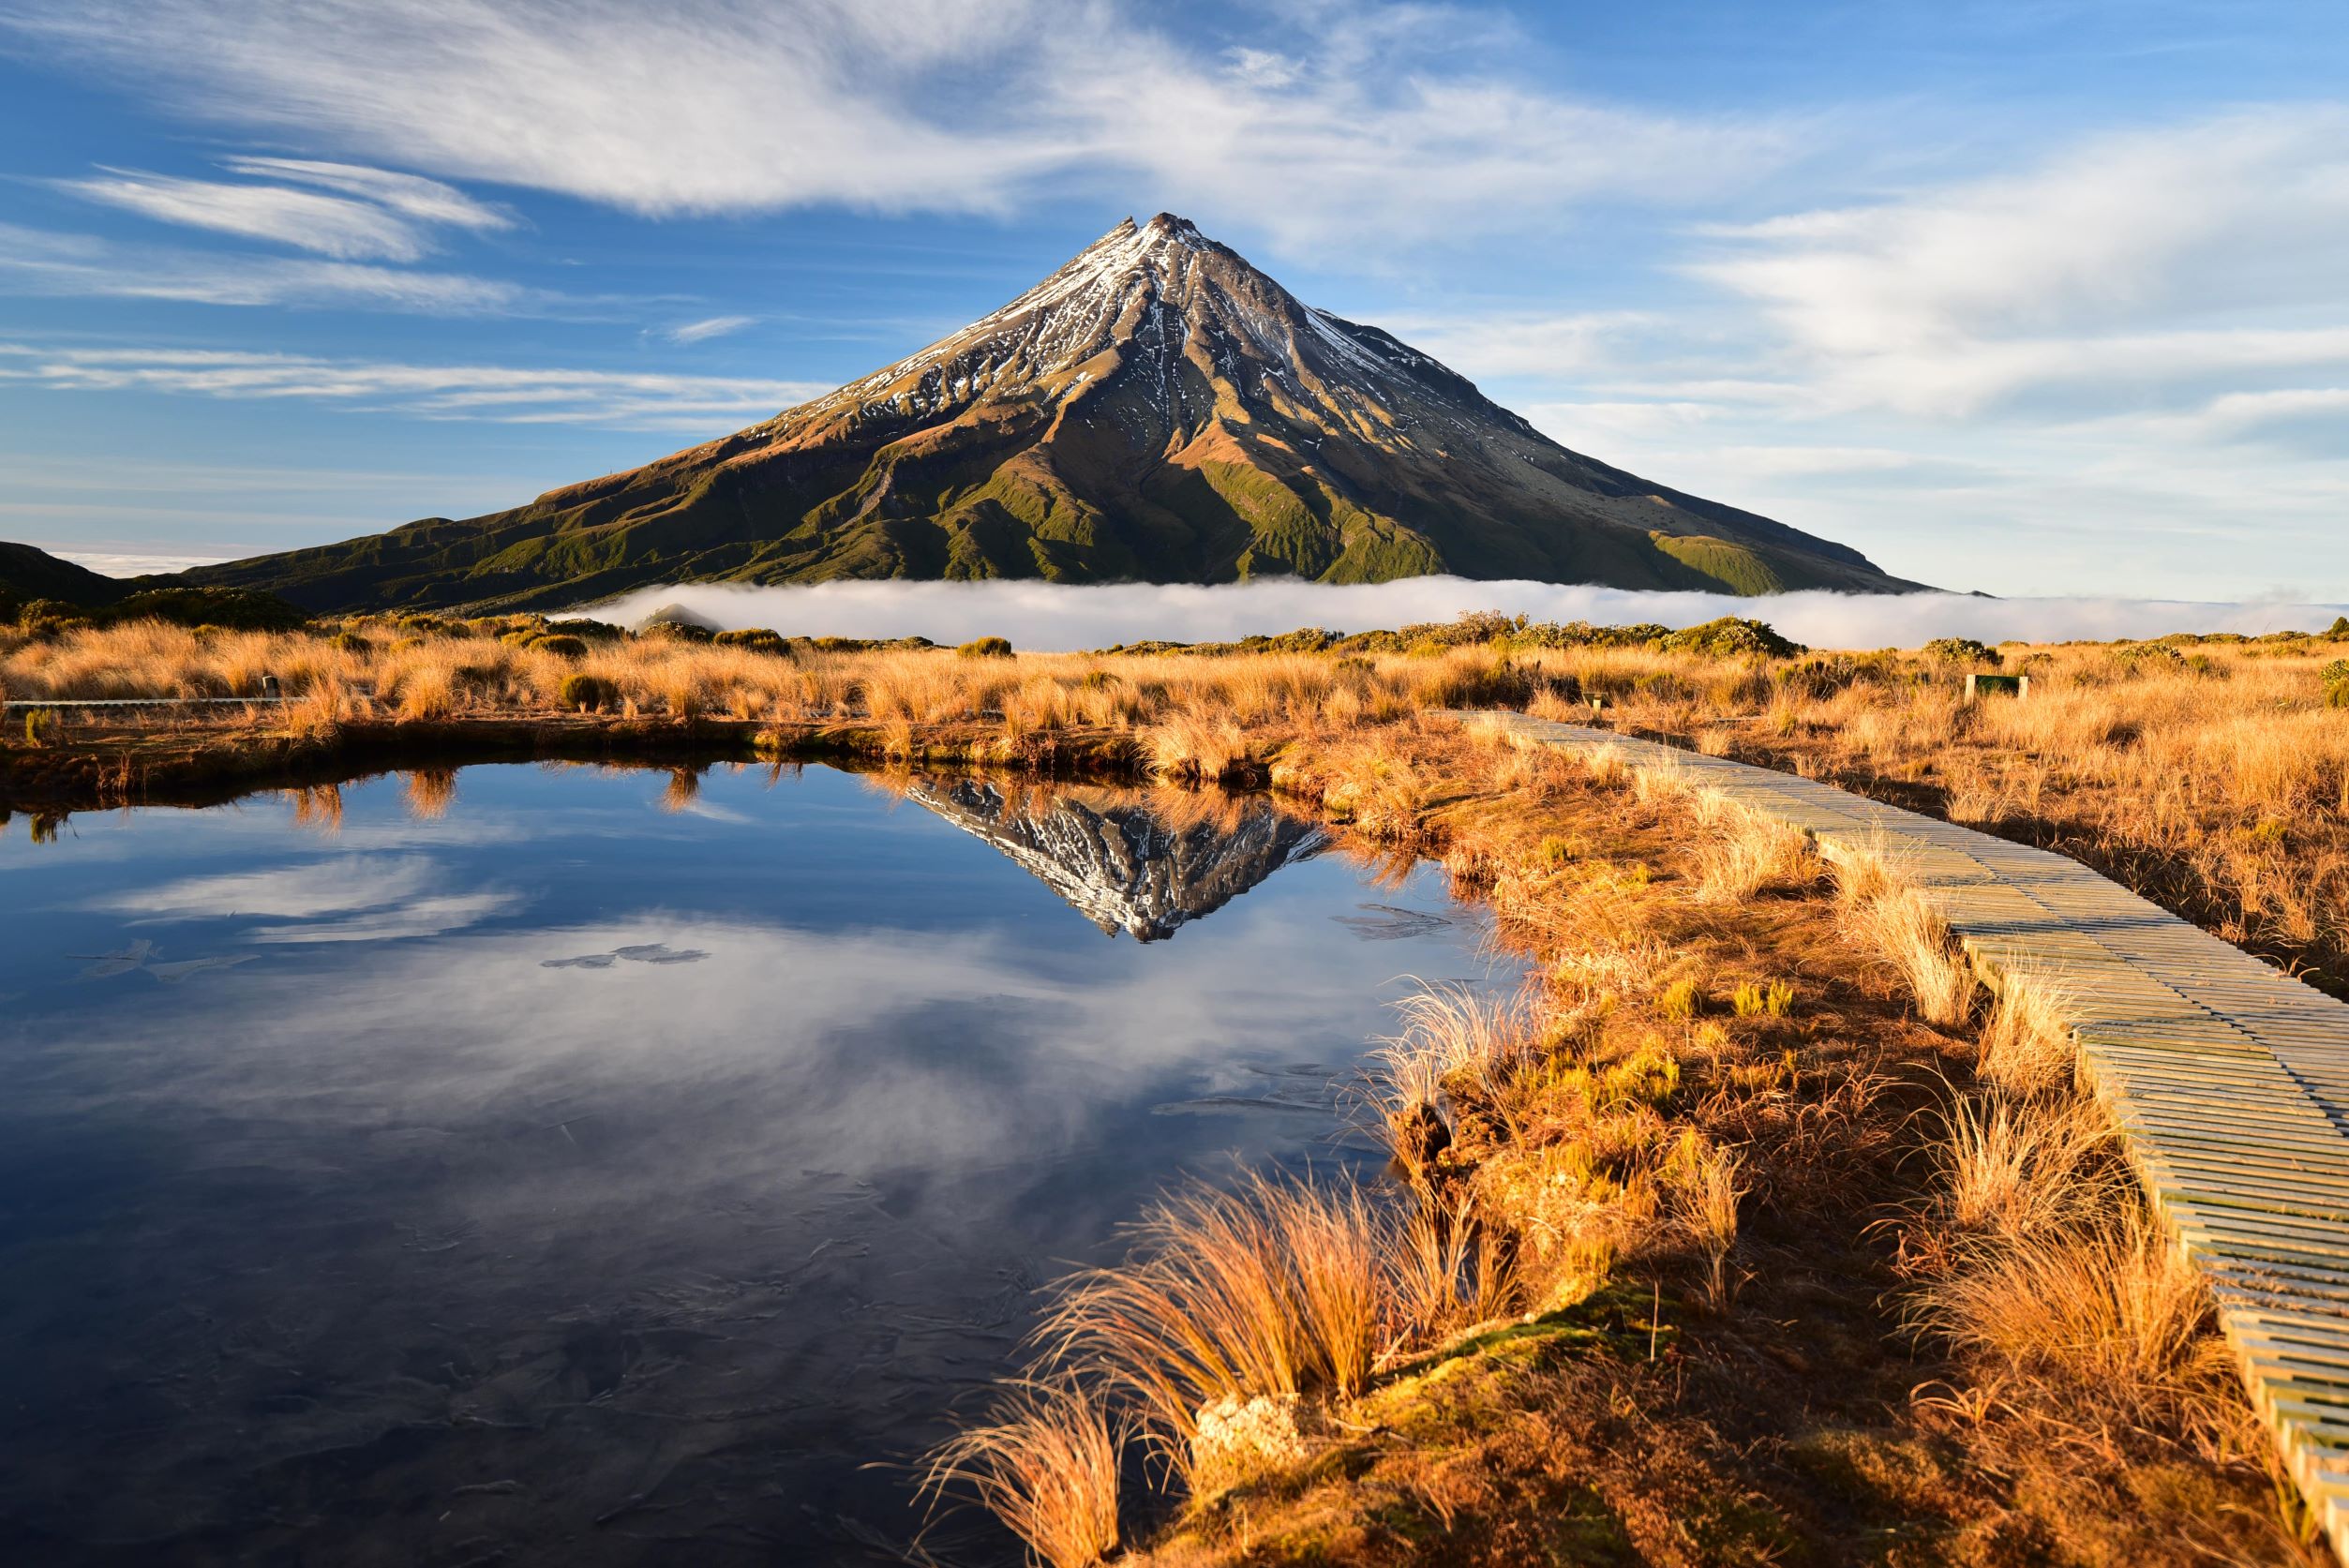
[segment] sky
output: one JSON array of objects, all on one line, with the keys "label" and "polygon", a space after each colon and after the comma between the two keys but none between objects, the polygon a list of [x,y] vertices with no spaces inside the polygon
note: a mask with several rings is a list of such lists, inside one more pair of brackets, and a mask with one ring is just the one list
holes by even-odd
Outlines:
[{"label": "sky", "polygon": [[0,0],[0,532],[119,570],[322,544],[426,515],[474,515],[741,427],[902,356],[1010,299],[1124,217],[1179,212],[1320,306],[1396,331],[1578,451],[1856,546],[1894,575],[1965,591],[2199,600],[2349,601],[2349,8],[2314,0],[2066,0],[1461,7],[1314,0],[1171,7],[1081,0]]}]

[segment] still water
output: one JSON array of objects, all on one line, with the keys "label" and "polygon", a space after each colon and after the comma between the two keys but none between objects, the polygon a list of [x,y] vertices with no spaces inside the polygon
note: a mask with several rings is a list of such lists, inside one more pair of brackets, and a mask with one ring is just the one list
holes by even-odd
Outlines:
[{"label": "still water", "polygon": [[[902,1469],[1016,1351],[1040,1282],[1115,1251],[1115,1229],[1180,1173],[1227,1174],[1234,1157],[1332,1166],[1368,1157],[1346,1121],[1360,1060],[1412,977],[1510,985],[1434,872],[1371,868],[1265,802],[936,780],[895,788],[833,770],[682,773],[492,766],[212,807],[75,817],[48,844],[13,828],[0,857],[0,1561],[51,1563],[839,1563],[898,1561],[921,1525]],[[1008,1542],[970,1524],[934,1533],[929,1545],[955,1562],[1015,1561]]]}]

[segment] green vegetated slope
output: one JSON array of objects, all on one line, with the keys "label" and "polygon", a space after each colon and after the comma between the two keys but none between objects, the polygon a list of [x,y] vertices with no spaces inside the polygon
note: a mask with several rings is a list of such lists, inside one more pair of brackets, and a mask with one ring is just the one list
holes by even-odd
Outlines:
[{"label": "green vegetated slope", "polygon": [[913,357],[751,429],[482,518],[421,520],[376,536],[199,570],[187,581],[261,589],[317,611],[401,606],[558,607],[651,585],[704,580],[774,585],[855,578],[1222,582],[1276,575],[1344,584],[1430,574],[1755,593],[1806,588],[1908,590],[1852,550],[1752,514],[1659,486],[1558,445],[1443,366],[1382,332],[1313,310],[1183,220],[1162,215],[1145,227],[1125,222],[1016,302]]},{"label": "green vegetated slope", "polygon": [[47,599],[80,605],[109,605],[130,590],[127,584],[52,555],[31,545],[0,541],[0,600],[21,604]]}]

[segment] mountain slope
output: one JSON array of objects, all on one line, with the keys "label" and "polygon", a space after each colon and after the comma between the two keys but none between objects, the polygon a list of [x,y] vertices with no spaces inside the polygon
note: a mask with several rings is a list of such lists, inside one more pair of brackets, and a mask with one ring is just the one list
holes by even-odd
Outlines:
[{"label": "mountain slope", "polygon": [[265,589],[315,610],[462,604],[508,608],[555,607],[651,584],[707,579],[769,584],[861,576],[1214,582],[1274,574],[1348,583],[1434,573],[1752,593],[1803,588],[1906,590],[1854,551],[1753,514],[1661,487],[1558,445],[1443,366],[1382,332],[1311,308],[1186,221],[1162,214],[1145,226],[1123,223],[1016,301],[920,353],[758,426],[631,470],[556,490],[518,509],[460,522],[433,517],[368,538],[200,570],[187,580]]},{"label": "mountain slope", "polygon": [[34,545],[0,541],[0,598],[22,602],[48,598],[84,607],[112,604],[131,590],[129,585],[47,553]]}]

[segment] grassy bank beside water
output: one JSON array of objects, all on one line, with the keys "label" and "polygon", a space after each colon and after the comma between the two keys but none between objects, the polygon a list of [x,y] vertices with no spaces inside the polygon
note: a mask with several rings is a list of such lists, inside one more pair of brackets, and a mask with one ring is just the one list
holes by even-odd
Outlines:
[{"label": "grassy bank beside water", "polygon": [[1083,1564],[1124,1549],[1160,1563],[2319,1562],[2209,1323],[2201,1284],[2153,1232],[2101,1112],[2074,1088],[2071,1048],[2027,993],[1991,998],[1892,868],[1821,865],[1801,836],[1603,759],[1592,768],[1432,720],[1285,755],[1279,787],[1387,843],[1434,854],[1540,965],[1538,984],[1505,1005],[1439,988],[1413,1000],[1364,1098],[1394,1157],[1382,1180],[1252,1174],[1227,1187],[1179,1189],[1137,1226],[1127,1263],[1068,1279],[1004,1403],[937,1456],[941,1493],[985,1498],[1052,1564]]},{"label": "grassy bank beside water", "polygon": [[[274,677],[284,705],[217,710],[8,712],[0,729],[0,804],[53,810],[128,802],[422,749],[447,762],[522,754],[666,758],[690,749],[984,764],[1051,773],[1147,770],[1180,780],[1263,781],[1293,744],[1335,744],[1433,709],[1496,705],[1622,729],[1807,774],[2074,856],[2202,926],[2349,996],[2349,625],[2323,635],[1998,649],[1950,642],[1909,652],[1803,652],[1746,621],[1687,630],[1532,626],[1492,616],[1350,638],[1308,632],[1211,650],[1011,653],[992,638],[958,650],[660,628],[647,635],[527,617],[469,622],[413,616],[274,632],[185,628],[149,620],[97,628],[45,621],[0,628],[0,702],[254,695]],[[1967,672],[2029,675],[2029,696],[1965,700]]]}]

